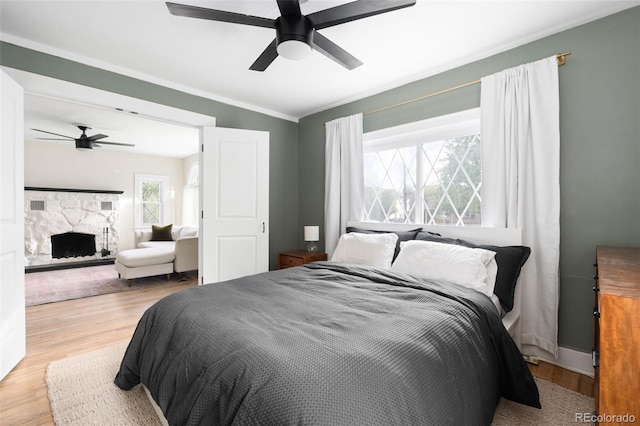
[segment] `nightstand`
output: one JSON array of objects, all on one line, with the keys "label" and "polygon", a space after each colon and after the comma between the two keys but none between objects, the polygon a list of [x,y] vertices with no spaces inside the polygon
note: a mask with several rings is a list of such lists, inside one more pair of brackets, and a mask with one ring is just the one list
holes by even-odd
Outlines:
[{"label": "nightstand", "polygon": [[294,250],[296,251],[283,252],[278,254],[278,269],[283,269],[291,267],[298,266],[308,263],[316,261],[327,261],[327,253],[319,253],[309,252],[305,250]]}]

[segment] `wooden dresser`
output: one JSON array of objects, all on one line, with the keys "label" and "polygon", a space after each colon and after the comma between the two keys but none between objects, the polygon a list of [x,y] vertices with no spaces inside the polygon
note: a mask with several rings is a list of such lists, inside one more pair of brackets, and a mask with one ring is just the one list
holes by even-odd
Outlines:
[{"label": "wooden dresser", "polygon": [[595,379],[595,400],[597,420],[602,424],[626,424],[640,422],[640,248],[607,247],[599,246],[596,253],[596,268],[595,283],[596,305],[594,309],[595,323],[594,352]]},{"label": "wooden dresser", "polygon": [[278,269],[283,269],[295,266],[299,266],[308,263],[316,261],[327,261],[327,253],[310,252],[303,250],[295,250],[297,251],[283,252],[278,254]]}]

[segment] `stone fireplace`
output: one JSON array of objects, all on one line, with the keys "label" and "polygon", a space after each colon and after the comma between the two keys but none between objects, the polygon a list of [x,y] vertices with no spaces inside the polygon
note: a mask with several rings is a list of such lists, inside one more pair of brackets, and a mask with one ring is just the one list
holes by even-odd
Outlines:
[{"label": "stone fireplace", "polygon": [[25,266],[34,268],[48,265],[69,267],[76,263],[81,264],[103,261],[112,261],[118,248],[120,199],[122,191],[110,191],[75,189],[25,187]]}]

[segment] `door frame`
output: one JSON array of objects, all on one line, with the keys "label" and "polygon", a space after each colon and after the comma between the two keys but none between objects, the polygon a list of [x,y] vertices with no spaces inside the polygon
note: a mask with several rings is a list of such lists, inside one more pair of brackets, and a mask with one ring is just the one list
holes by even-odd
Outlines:
[{"label": "door frame", "polygon": [[23,137],[24,119],[24,89],[2,70],[0,77],[2,92],[2,109],[8,106],[8,111],[2,111],[2,133],[0,140],[2,155],[0,167],[6,168],[1,175],[4,180],[2,186],[9,184],[12,188],[3,190],[2,210],[0,229],[0,273],[2,284],[0,290],[0,380],[3,380],[26,355],[26,320],[24,270],[24,143]]}]

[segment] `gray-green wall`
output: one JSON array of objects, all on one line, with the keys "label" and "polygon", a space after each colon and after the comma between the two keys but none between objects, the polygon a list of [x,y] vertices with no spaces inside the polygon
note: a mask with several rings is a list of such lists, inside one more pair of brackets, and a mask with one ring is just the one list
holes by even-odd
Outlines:
[{"label": "gray-green wall", "polygon": [[232,128],[262,130],[270,132],[270,199],[269,203],[270,229],[270,269],[277,268],[277,252],[299,248],[298,204],[298,124],[290,121],[277,118],[175,90],[118,74],[0,41],[0,65],[22,70],[116,93],[215,117],[217,126]]},{"label": "gray-green wall", "polygon": [[[449,71],[370,97],[303,118],[299,124],[299,198],[300,224],[324,224],[324,123],[336,118],[370,110],[471,81],[504,69],[567,51],[573,52],[560,69],[561,179],[561,220],[559,345],[589,353],[593,343],[593,264],[596,245],[640,246],[640,6]],[[466,88],[386,111],[364,116],[365,132],[480,106],[480,85]]]}]

